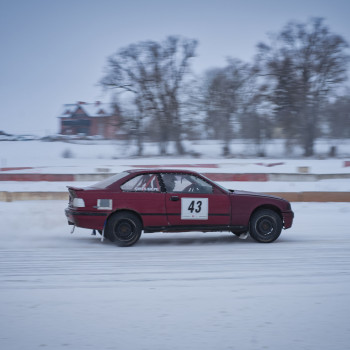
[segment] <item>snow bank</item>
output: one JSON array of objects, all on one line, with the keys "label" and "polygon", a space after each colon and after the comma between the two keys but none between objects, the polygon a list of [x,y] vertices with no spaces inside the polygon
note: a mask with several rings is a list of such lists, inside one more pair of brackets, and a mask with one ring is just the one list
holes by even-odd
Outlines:
[{"label": "snow bank", "polygon": [[[268,182],[217,182],[227,188],[239,190],[262,192],[301,192],[305,191],[338,192],[350,192],[350,179],[335,179],[333,180],[323,180],[312,182],[286,182],[282,181],[276,182],[272,181]],[[0,184],[1,191],[14,192],[67,192],[67,186],[86,187],[94,184],[95,182],[86,181],[68,182],[48,182],[42,181],[38,182],[8,181],[1,181]]]}]

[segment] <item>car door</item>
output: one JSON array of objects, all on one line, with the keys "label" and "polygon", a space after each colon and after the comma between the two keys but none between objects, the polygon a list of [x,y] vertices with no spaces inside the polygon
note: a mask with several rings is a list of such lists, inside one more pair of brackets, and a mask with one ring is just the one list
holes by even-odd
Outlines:
[{"label": "car door", "polygon": [[145,227],[163,227],[168,225],[165,206],[165,194],[160,187],[158,174],[149,173],[145,173],[136,176],[130,179],[122,185],[120,187],[122,192],[118,194],[118,201],[120,207],[116,209],[122,209],[131,210],[137,213],[141,216],[144,226]]},{"label": "car door", "polygon": [[170,226],[179,226],[191,228],[213,226],[213,227],[226,226],[230,225],[231,213],[231,208],[229,196],[218,188],[197,175],[185,173],[164,173],[161,175],[166,191],[166,195],[165,202],[168,222]]}]

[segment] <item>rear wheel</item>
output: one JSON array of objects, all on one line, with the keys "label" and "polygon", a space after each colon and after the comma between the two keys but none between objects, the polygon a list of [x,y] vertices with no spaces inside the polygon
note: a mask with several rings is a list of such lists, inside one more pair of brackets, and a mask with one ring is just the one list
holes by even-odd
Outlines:
[{"label": "rear wheel", "polygon": [[106,236],[113,242],[117,245],[123,247],[130,246],[136,243],[139,239],[141,235],[142,231],[142,225],[140,220],[135,214],[128,212],[122,212],[114,215],[108,219],[106,226]]},{"label": "rear wheel", "polygon": [[274,211],[269,209],[261,209],[254,213],[251,218],[250,223],[250,234],[253,239],[259,242],[266,243],[270,243],[276,240],[280,236],[283,225],[281,217]]}]

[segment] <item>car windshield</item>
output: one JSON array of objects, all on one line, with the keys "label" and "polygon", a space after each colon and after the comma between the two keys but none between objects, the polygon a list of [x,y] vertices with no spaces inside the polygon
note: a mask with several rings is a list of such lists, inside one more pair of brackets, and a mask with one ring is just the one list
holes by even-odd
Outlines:
[{"label": "car windshield", "polygon": [[115,175],[105,179],[93,185],[92,185],[88,187],[102,189],[106,188],[112,184],[130,174],[127,172],[120,172],[122,173],[115,174]]},{"label": "car windshield", "polygon": [[214,184],[219,187],[226,192],[230,192],[230,190],[216,182],[213,182],[215,181],[209,179],[209,178],[202,174],[200,174],[201,176],[210,182],[216,183]]}]

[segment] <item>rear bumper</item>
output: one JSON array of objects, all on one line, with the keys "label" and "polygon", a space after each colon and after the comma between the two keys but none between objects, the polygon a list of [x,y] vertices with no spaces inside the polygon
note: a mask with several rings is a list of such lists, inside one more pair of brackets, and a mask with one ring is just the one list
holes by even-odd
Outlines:
[{"label": "rear bumper", "polygon": [[104,227],[105,222],[110,212],[98,212],[78,211],[68,207],[65,210],[65,214],[67,218],[69,225],[74,225],[78,227],[91,229],[102,230]]},{"label": "rear bumper", "polygon": [[282,212],[283,220],[284,224],[284,228],[287,229],[291,227],[293,222],[294,216],[294,212],[292,211],[288,211],[286,212]]}]

